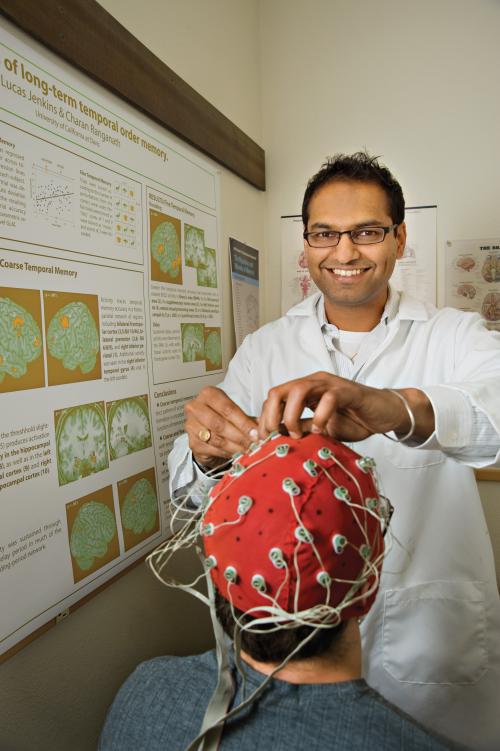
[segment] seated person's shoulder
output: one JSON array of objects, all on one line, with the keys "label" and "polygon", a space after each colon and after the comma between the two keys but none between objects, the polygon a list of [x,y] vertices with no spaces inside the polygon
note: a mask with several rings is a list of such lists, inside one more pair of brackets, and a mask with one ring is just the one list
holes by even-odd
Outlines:
[{"label": "seated person's shoulder", "polygon": [[173,679],[178,687],[180,681],[189,682],[191,676],[196,675],[198,681],[207,681],[212,682],[216,663],[212,651],[197,655],[185,656],[162,656],[140,663],[123,684],[122,688],[131,687],[138,690],[142,686],[148,686],[153,683],[157,687],[169,685]]},{"label": "seated person's shoulder", "polygon": [[404,747],[405,751],[465,751],[463,747],[428,729],[403,711],[389,702],[375,690],[366,685],[361,702],[369,716],[369,723],[370,741],[377,747],[383,748],[387,751],[397,751]]},{"label": "seated person's shoulder", "polygon": [[[99,743],[99,751],[121,751],[162,748],[161,744],[173,739],[171,734],[174,727],[180,735],[178,747],[182,749],[182,742],[190,740],[191,724],[201,725],[203,711],[217,681],[217,668],[214,654],[209,652],[199,655],[180,657],[170,656],[158,657],[140,664],[125,681],[119,690],[108,712]],[[199,718],[193,717],[198,712]]]}]

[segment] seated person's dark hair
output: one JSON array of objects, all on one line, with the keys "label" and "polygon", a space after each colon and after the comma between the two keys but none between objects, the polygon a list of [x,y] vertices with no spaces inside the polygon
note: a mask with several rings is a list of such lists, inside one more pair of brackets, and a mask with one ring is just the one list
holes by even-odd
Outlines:
[{"label": "seated person's dark hair", "polygon": [[[308,626],[297,627],[272,630],[268,634],[245,631],[241,631],[241,647],[250,657],[260,662],[281,663],[314,629]],[[338,626],[319,630],[318,634],[303,646],[292,659],[293,661],[320,656],[331,650],[334,646],[339,650],[337,655],[341,658],[341,638],[344,632],[346,622],[342,622]],[[235,629],[235,622],[230,603],[215,590],[215,605],[217,617],[227,635],[233,640]],[[245,615],[235,607],[234,614],[245,623],[253,620],[251,616]],[[276,629],[275,625],[269,624],[268,629]],[[266,629],[265,624],[259,628]]]}]

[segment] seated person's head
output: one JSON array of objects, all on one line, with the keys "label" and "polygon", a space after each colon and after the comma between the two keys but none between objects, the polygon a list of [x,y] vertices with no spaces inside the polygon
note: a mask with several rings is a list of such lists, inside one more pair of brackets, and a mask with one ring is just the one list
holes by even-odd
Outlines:
[{"label": "seated person's head", "polygon": [[[323,656],[326,654],[342,656],[342,637],[345,631],[346,621],[342,621],[339,625],[320,630],[309,640],[303,643],[314,629],[310,626],[299,626],[289,629],[280,629],[276,630],[272,627],[261,626],[262,631],[256,633],[251,630],[242,630],[241,635],[241,649],[254,660],[261,663],[283,663],[291,654],[290,662]],[[217,617],[227,635],[233,639],[235,628],[235,613],[241,623],[252,623],[252,617],[244,615],[241,611],[232,608],[230,603],[216,590],[215,595],[215,608]]]},{"label": "seated person's head", "polygon": [[215,586],[216,615],[230,638],[241,629],[241,648],[255,660],[274,663],[319,656],[339,645],[346,620],[365,615],[375,598],[384,553],[383,532],[388,514],[386,502],[379,495],[373,473],[373,463],[328,437],[311,434],[299,440],[278,436],[236,460],[232,468],[211,492],[200,527],[204,548],[206,565]]},{"label": "seated person's head", "polygon": [[[212,743],[219,740],[226,720],[254,701],[265,689],[272,677],[307,662],[328,653],[328,662],[343,660],[343,632],[357,630],[356,619],[367,613],[376,595],[384,554],[384,532],[390,517],[390,505],[377,491],[373,461],[326,436],[310,434],[298,440],[276,434],[234,459],[231,468],[213,488],[195,514],[189,497],[177,503],[172,522],[173,536],[148,557],[154,573],[168,585],[190,591],[211,606],[218,649],[219,679],[206,711],[202,730],[189,748],[210,735]],[[222,628],[234,641],[235,651],[267,678],[245,700],[230,710],[233,680]],[[170,558],[179,550],[199,544],[201,538],[208,598],[196,587],[200,577],[190,584],[182,584],[165,576]]]}]

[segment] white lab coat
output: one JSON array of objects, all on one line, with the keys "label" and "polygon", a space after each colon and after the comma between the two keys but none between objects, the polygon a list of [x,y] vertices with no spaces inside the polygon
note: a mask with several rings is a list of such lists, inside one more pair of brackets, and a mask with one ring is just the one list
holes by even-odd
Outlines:
[{"label": "white lab coat", "polygon": [[[439,310],[402,294],[398,316],[389,322],[387,336],[361,369],[355,380],[376,387],[421,387],[433,402],[438,431],[421,447],[413,448],[394,443],[379,435],[353,445],[356,451],[375,458],[382,488],[395,508],[391,526],[396,541],[385,561],[380,594],[362,625],[365,678],[384,696],[429,727],[473,749],[500,750],[500,607],[492,549],[472,468],[492,463],[475,456],[471,440],[471,404],[485,413],[500,435],[500,335],[487,331],[479,316],[450,309]],[[314,312],[317,296],[312,296],[281,317],[246,338],[233,359],[221,387],[248,415],[258,416],[270,387],[320,370],[332,372],[332,362]],[[173,450],[169,461],[174,489],[184,483],[175,470],[186,465],[187,440],[181,436]],[[500,438],[496,447],[496,463],[500,466]]]}]

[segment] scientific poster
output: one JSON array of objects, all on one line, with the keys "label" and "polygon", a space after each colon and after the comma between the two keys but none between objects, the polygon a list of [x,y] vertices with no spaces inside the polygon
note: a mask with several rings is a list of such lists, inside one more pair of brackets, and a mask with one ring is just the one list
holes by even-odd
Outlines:
[{"label": "scientific poster", "polygon": [[164,535],[168,508],[166,455],[183,425],[183,404],[206,384],[220,381],[222,368],[218,192],[216,169],[166,132],[2,20],[0,68],[0,535],[0,654],[150,550]]},{"label": "scientific poster", "polygon": [[446,242],[445,304],[466,311],[479,312],[486,321],[488,328],[500,331],[500,238],[488,239],[456,240]]},{"label": "scientific poster", "polygon": [[437,301],[437,206],[425,206],[423,207],[407,207],[405,211],[405,220],[407,231],[407,240],[403,257],[397,261],[391,280],[392,284],[398,289],[405,292],[414,297],[436,305]]},{"label": "scientific poster", "polygon": [[[420,299],[436,304],[437,298],[437,282],[436,278],[437,260],[436,230],[437,218],[437,206],[406,207],[405,220],[407,228],[407,241],[404,255],[396,264],[391,280],[396,288]],[[282,276],[281,313],[285,314],[292,306],[318,291],[309,273],[304,248],[302,218],[298,215],[281,217],[281,268]]]},{"label": "scientific poster", "polygon": [[259,327],[259,311],[260,307],[259,288],[259,251],[233,238],[229,238],[233,310],[236,345],[239,346],[247,334],[251,333]]}]

